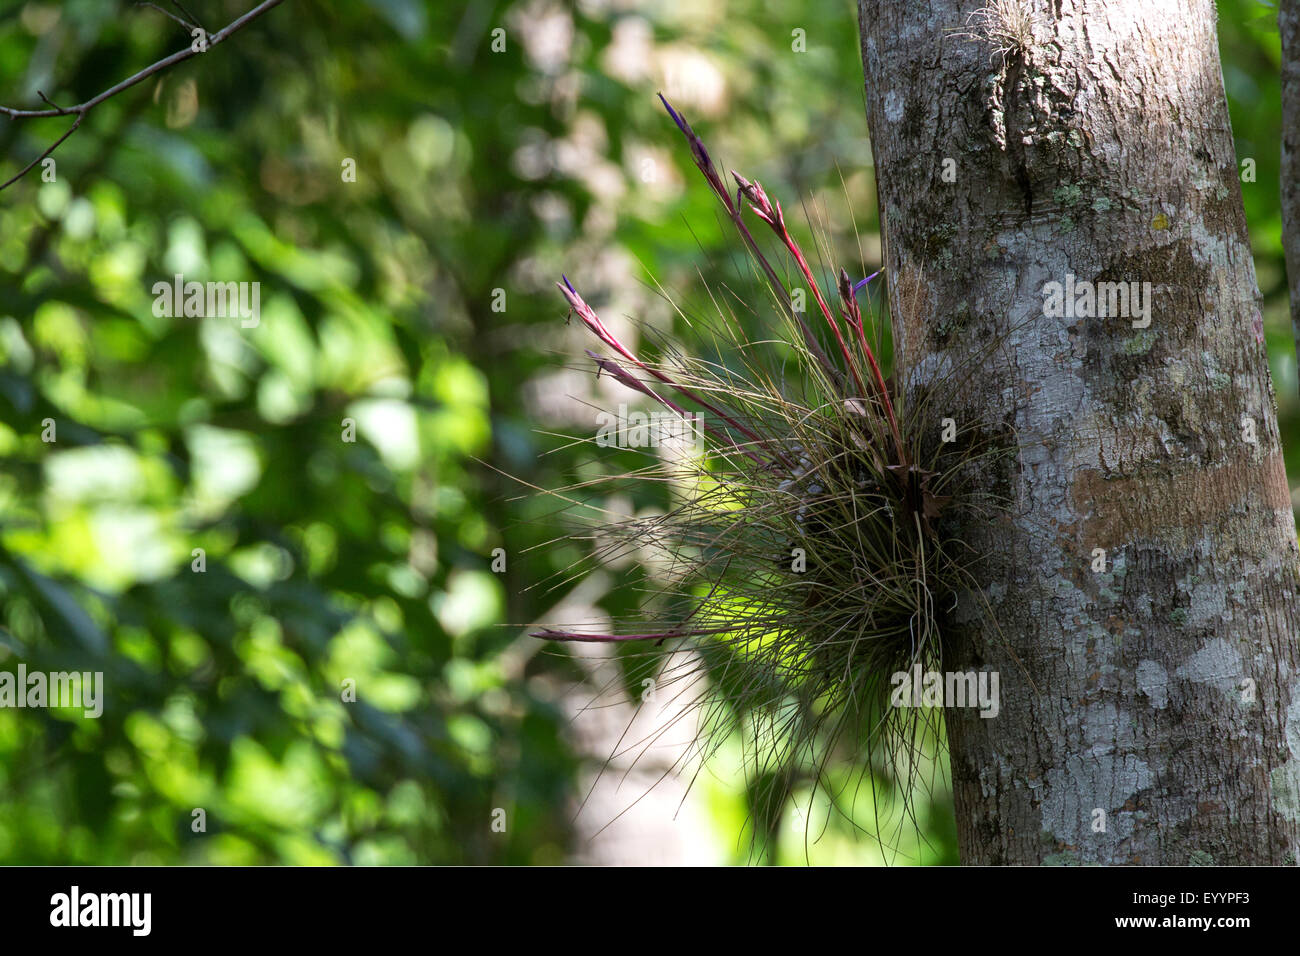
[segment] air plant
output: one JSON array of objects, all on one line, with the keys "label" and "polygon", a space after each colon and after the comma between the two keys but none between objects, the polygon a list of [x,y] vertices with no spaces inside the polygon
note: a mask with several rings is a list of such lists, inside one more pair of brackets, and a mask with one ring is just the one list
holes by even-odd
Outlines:
[{"label": "air plant", "polygon": [[1023,57],[1036,45],[1038,32],[1044,28],[1045,21],[1029,0],[994,0],[990,3],[972,12],[967,19],[967,32],[958,32],[956,36],[986,42],[992,49],[992,54],[1000,58],[1004,70],[1009,57]]},{"label": "air plant", "polygon": [[[941,437],[940,405],[946,397],[932,392],[906,395],[883,374],[877,324],[866,320],[859,300],[879,273],[857,281],[841,268],[829,297],[789,228],[781,205],[760,184],[733,171],[734,192],[727,185],[704,144],[678,110],[662,103],[688,143],[695,164],[744,243],[779,315],[779,336],[796,358],[797,374],[775,374],[732,314],[721,325],[743,369],[674,352],[670,360],[641,358],[616,337],[566,275],[557,285],[571,311],[606,350],[587,352],[602,373],[685,420],[703,421],[704,454],[661,459],[630,478],[668,482],[675,499],[663,515],[610,521],[603,512],[595,527],[571,536],[598,541],[594,561],[645,548],[661,557],[636,617],[599,634],[581,628],[543,627],[533,635],[552,642],[590,642],[640,647],[661,667],[656,683],[678,687],[682,706],[700,708],[699,756],[707,759],[726,736],[739,728],[746,739],[751,795],[764,807],[753,833],[761,843],[797,786],[835,790],[827,771],[832,757],[856,756],[860,769],[902,779],[902,798],[911,790],[923,736],[938,737],[938,712],[888,706],[893,674],[942,665],[942,619],[964,584],[971,555],[947,530],[949,514],[999,505],[990,493],[970,488],[970,465],[997,449],[971,431]],[[810,323],[748,226],[747,212],[772,233],[816,302],[816,323]]]}]

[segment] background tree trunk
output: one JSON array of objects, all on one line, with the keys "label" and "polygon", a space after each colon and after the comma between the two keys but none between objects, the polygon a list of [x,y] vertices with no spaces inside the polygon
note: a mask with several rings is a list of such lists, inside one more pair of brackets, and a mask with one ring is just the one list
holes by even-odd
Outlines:
[{"label": "background tree trunk", "polygon": [[1281,72],[1281,178],[1280,186],[1283,241],[1289,285],[1292,324],[1297,356],[1297,373],[1300,377],[1300,0],[1281,0],[1279,11],[1279,29],[1282,47]]},{"label": "background tree trunk", "polygon": [[[972,14],[975,4],[941,0],[923,4],[859,0],[866,98],[885,233],[895,340],[909,394],[926,387],[971,354],[987,353],[950,414],[1014,450],[981,478],[1011,494],[1014,514],[960,529],[985,557],[976,574],[991,615],[974,593],[963,596],[944,631],[946,668],[991,668],[1001,674],[1001,714],[984,720],[976,709],[947,711],[961,854],[966,863],[1293,864],[1300,835],[1300,714],[1296,542],[1210,0],[1055,0],[997,7],[1034,11],[1034,23]],[[1076,280],[1151,282],[1151,326],[1135,329],[1130,318],[1046,318],[1044,285]],[[944,158],[955,159],[956,182],[944,182]],[[1094,549],[1105,549],[1105,571],[1093,572]],[[957,33],[1000,34],[990,42]]]}]

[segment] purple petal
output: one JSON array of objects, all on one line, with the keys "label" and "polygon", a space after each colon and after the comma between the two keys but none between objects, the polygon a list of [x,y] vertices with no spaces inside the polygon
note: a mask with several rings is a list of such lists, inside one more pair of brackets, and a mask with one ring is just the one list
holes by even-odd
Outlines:
[{"label": "purple petal", "polygon": [[854,294],[855,294],[868,284],[873,279],[880,274],[880,270],[876,270],[878,271],[854,284],[853,289]]}]

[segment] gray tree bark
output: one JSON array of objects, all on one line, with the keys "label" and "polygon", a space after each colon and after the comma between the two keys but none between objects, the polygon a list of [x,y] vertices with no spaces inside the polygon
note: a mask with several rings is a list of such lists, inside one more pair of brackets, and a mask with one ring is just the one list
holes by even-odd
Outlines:
[{"label": "gray tree bark", "polygon": [[1297,371],[1300,376],[1300,0],[1281,0],[1278,19],[1282,48],[1281,73],[1281,190],[1283,241],[1289,285],[1291,315],[1297,358]]},{"label": "gray tree bark", "polygon": [[[886,261],[899,365],[909,394],[932,387],[968,356],[981,356],[975,373],[943,411],[1009,448],[980,478],[1010,494],[1010,514],[967,521],[960,531],[983,555],[971,593],[962,596],[943,631],[945,668],[983,667],[1001,673],[1000,715],[949,707],[946,715],[962,859],[967,863],[1294,864],[1300,837],[1300,607],[1300,565],[1217,47],[1212,0],[1003,0],[976,17],[973,2],[859,0],[866,100],[887,248]],[[1125,316],[1053,317],[1045,306],[1045,286],[1075,282],[1151,282],[1150,324]]]}]

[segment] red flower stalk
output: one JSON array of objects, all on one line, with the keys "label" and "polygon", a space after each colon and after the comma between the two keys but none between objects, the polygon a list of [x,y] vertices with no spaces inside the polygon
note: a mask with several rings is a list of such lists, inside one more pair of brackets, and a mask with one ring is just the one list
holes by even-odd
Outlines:
[{"label": "red flower stalk", "polygon": [[726,208],[728,215],[773,287],[781,292],[787,311],[799,325],[807,346],[832,381],[839,384],[840,377],[804,319],[794,308],[783,282],[762,252],[752,234],[744,223],[740,205],[733,200],[704,144],[683,117],[671,106],[663,95],[659,94],[661,102],[690,145],[694,161],[715,194]]},{"label": "red flower stalk", "polygon": [[[575,290],[565,276],[562,283],[556,284],[568,302],[570,308],[599,339],[628,361],[714,414],[759,447],[764,447],[765,443],[760,437],[722,409],[704,399],[690,389],[674,381],[662,372],[643,363],[608,330],[595,312]],[[620,367],[618,372],[609,371],[626,384],[637,380]],[[774,457],[788,466],[792,464],[779,450]],[[644,388],[638,388],[662,403],[663,399]],[[745,452],[735,441],[729,439],[729,443]],[[680,408],[674,409],[684,414]]]},{"label": "red flower stalk", "polygon": [[841,301],[841,310],[847,323],[856,331],[860,347],[871,367],[891,429],[900,461],[906,464],[907,458],[887,387],[873,351],[867,343],[861,311],[856,301],[855,288],[846,271],[841,269],[838,288]]},{"label": "red flower stalk", "polygon": [[804,275],[828,324],[833,332],[861,395],[865,396],[866,390],[857,366],[845,342],[838,325],[822,295],[815,277],[801,250],[785,226],[783,215],[779,202],[771,202],[759,183],[749,181],[733,170],[732,174],[739,185],[738,195],[742,195],[751,203],[751,208],[758,217],[769,225],[793,256]]},{"label": "red flower stalk", "polygon": [[[607,372],[623,385],[647,395],[665,407],[681,416],[685,420],[689,420],[689,414],[682,406],[659,394],[639,379],[634,376],[615,361],[598,355],[590,350],[584,350],[596,363],[599,371]],[[702,422],[704,430],[720,443],[733,447],[761,466],[769,463],[752,451],[736,442],[731,436],[707,422]]]}]

